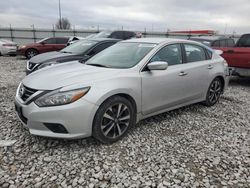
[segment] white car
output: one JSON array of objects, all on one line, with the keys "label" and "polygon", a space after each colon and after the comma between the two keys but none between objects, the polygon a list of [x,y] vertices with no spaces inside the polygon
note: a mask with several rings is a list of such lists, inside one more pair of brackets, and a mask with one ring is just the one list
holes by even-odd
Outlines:
[{"label": "white car", "polygon": [[33,73],[24,78],[17,90],[15,101],[15,108],[20,119],[29,130],[31,134],[50,137],[63,138],[80,138],[92,136],[104,143],[112,143],[122,138],[126,134],[127,130],[137,122],[148,117],[191,104],[201,102],[207,106],[211,106],[217,103],[221,95],[227,86],[228,80],[228,66],[225,60],[221,57],[213,50],[199,43],[190,41],[175,39],[165,39],[143,38],[141,39],[133,39],[119,42],[97,54],[85,63],[75,62],[71,62],[44,68]]},{"label": "white car", "polygon": [[17,52],[17,44],[14,42],[4,39],[0,39],[0,55],[11,55],[15,56]]}]

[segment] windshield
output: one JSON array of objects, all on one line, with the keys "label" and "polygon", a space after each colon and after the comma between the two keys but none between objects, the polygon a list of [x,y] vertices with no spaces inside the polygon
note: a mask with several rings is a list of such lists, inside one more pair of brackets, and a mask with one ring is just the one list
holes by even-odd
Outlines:
[{"label": "windshield", "polygon": [[69,53],[78,55],[82,54],[91,48],[98,43],[96,41],[88,40],[81,40],[79,41],[78,41],[68,46],[60,51],[60,52],[65,53]]},{"label": "windshield", "polygon": [[88,60],[86,64],[91,65],[103,67],[114,68],[120,68],[124,69],[126,68],[130,68],[134,66],[140,62],[156,45],[157,44],[147,43],[136,43],[122,42],[114,45],[101,52],[89,60]]},{"label": "windshield", "polygon": [[93,36],[92,38],[108,38],[111,34],[113,32],[109,31],[103,31]]}]

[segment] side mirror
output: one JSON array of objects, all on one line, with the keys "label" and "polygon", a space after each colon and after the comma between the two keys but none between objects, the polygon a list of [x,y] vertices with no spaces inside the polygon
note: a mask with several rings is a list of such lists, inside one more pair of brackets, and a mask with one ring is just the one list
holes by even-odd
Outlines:
[{"label": "side mirror", "polygon": [[168,67],[168,63],[163,61],[154,61],[156,62],[152,62],[148,63],[147,68],[150,70],[166,70]]},{"label": "side mirror", "polygon": [[41,42],[40,44],[45,45],[45,42]]}]

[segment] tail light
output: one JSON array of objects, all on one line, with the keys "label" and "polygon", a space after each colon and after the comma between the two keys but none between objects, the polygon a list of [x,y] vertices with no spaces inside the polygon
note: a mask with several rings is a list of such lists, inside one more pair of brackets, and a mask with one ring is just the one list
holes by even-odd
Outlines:
[{"label": "tail light", "polygon": [[226,60],[223,61],[225,67],[228,67],[228,64]]}]

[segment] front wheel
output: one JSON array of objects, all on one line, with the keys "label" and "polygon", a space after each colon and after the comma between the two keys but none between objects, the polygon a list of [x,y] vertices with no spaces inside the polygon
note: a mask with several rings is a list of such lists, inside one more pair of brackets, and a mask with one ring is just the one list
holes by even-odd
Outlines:
[{"label": "front wheel", "polygon": [[28,49],[25,54],[25,56],[29,59],[37,55],[38,53],[38,51],[34,49]]},{"label": "front wheel", "polygon": [[98,140],[103,143],[112,143],[117,141],[125,136],[128,130],[135,122],[136,117],[136,113],[130,101],[123,97],[118,96],[114,96],[106,100],[99,108],[95,116],[93,124],[92,135]]},{"label": "front wheel", "polygon": [[215,105],[218,101],[223,90],[223,84],[220,78],[215,78],[211,83],[208,89],[206,97],[206,101],[202,102],[207,106],[211,106]]}]

